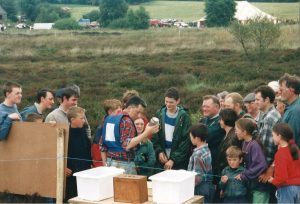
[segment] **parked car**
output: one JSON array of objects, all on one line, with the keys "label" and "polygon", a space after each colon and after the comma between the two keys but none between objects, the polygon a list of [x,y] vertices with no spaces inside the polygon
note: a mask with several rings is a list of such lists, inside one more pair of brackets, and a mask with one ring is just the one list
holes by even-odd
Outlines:
[{"label": "parked car", "polygon": [[22,29],[26,28],[28,26],[24,23],[20,23],[16,25],[15,28]]},{"label": "parked car", "polygon": [[6,28],[7,27],[3,24],[0,24],[0,31],[4,31]]}]

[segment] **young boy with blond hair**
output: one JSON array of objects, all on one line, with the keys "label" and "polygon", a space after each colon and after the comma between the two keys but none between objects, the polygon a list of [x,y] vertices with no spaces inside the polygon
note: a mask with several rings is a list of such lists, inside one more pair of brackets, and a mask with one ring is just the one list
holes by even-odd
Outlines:
[{"label": "young boy with blond hair", "polygon": [[73,176],[74,173],[85,170],[91,168],[91,144],[89,139],[87,135],[86,129],[83,127],[85,123],[85,109],[78,107],[71,107],[67,113],[67,117],[70,123],[69,133],[68,152],[68,156],[66,172],[67,179],[66,186],[66,200],[77,196],[77,192],[76,177]]},{"label": "young boy with blond hair", "polygon": [[242,151],[239,147],[235,146],[230,146],[226,151],[226,155],[227,161],[229,166],[225,167],[222,172],[222,176],[220,181],[219,184],[220,190],[221,188],[220,197],[224,197],[224,203],[247,203],[249,202],[247,198],[247,187],[245,182],[235,179],[235,175],[236,176],[245,170],[245,168],[241,165],[243,161],[242,155],[243,155]]}]

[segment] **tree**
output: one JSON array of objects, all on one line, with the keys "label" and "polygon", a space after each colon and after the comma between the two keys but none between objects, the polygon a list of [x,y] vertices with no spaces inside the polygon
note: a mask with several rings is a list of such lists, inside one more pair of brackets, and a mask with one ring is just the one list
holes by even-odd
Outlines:
[{"label": "tree", "polygon": [[125,1],[129,4],[139,4],[151,1],[153,0],[127,0]]},{"label": "tree", "polygon": [[233,20],[236,9],[236,4],[234,0],[205,0],[206,23],[207,27],[222,26],[228,26],[232,20]]},{"label": "tree", "polygon": [[100,17],[100,11],[98,10],[92,10],[92,11],[82,16],[84,17],[82,18],[89,19],[92,21],[99,21]]},{"label": "tree", "polygon": [[16,5],[14,0],[0,0],[0,4],[3,9],[7,12],[7,18],[11,20],[12,21],[17,21],[17,12]]},{"label": "tree", "polygon": [[54,25],[52,26],[55,28],[61,30],[80,30],[84,28],[77,23],[79,22],[75,22],[77,21],[71,18],[66,18],[64,19],[63,19],[56,21]]},{"label": "tree", "polygon": [[127,3],[123,0],[102,0],[100,4],[100,22],[103,27],[104,27],[108,26],[110,22],[116,19],[124,17],[126,15],[128,8],[128,7]]},{"label": "tree", "polygon": [[267,18],[257,17],[254,19],[250,20],[245,24],[241,24],[238,22],[233,22],[229,28],[229,30],[242,46],[242,47],[247,58],[251,63],[255,63],[258,72],[260,71],[264,64],[266,56],[267,56],[271,45],[275,43],[280,36],[280,29],[278,24],[275,24]]},{"label": "tree", "polygon": [[40,5],[40,3],[45,2],[45,0],[21,0],[21,9],[22,15],[25,15],[27,19],[29,19],[31,21],[35,21],[35,20],[38,15],[38,14],[37,10]]},{"label": "tree", "polygon": [[149,14],[145,9],[144,7],[139,7],[139,9],[135,11],[134,11],[130,9],[127,14],[128,24],[131,28],[136,29],[145,29],[149,28],[149,22],[150,18]]}]

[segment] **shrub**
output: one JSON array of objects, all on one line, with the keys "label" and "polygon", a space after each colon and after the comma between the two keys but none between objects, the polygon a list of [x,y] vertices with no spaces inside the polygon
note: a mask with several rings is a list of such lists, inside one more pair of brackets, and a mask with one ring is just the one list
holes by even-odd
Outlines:
[{"label": "shrub", "polygon": [[99,21],[100,17],[100,11],[98,10],[92,10],[92,11],[88,13],[83,15],[83,18],[86,19],[90,19],[90,21]]},{"label": "shrub", "polygon": [[127,14],[128,23],[130,27],[136,30],[139,29],[145,29],[149,28],[149,21],[150,19],[149,14],[145,9],[144,7],[138,7],[140,8],[136,11],[134,11],[130,9]]},{"label": "shrub", "polygon": [[114,20],[125,17],[126,13],[127,13],[128,7],[127,3],[123,0],[102,0],[100,4],[100,22],[103,27],[106,27]]},{"label": "shrub", "polygon": [[129,26],[127,18],[126,17],[124,18],[120,18],[112,21],[109,25],[109,27],[114,29],[121,28],[129,28]]},{"label": "shrub", "polygon": [[236,9],[236,4],[234,0],[205,0],[206,23],[207,27],[222,26],[228,26],[233,19]]},{"label": "shrub", "polygon": [[65,18],[67,19],[63,19],[56,21],[53,27],[60,30],[79,30],[83,28],[73,19],[71,18]]}]

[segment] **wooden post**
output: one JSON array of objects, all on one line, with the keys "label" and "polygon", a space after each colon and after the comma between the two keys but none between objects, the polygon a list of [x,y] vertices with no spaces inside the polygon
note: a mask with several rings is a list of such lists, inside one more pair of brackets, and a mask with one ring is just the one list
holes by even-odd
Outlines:
[{"label": "wooden post", "polygon": [[63,203],[63,197],[64,171],[64,129],[62,128],[58,128],[57,131],[58,135],[57,133],[57,178],[56,197],[56,203],[59,204]]}]

